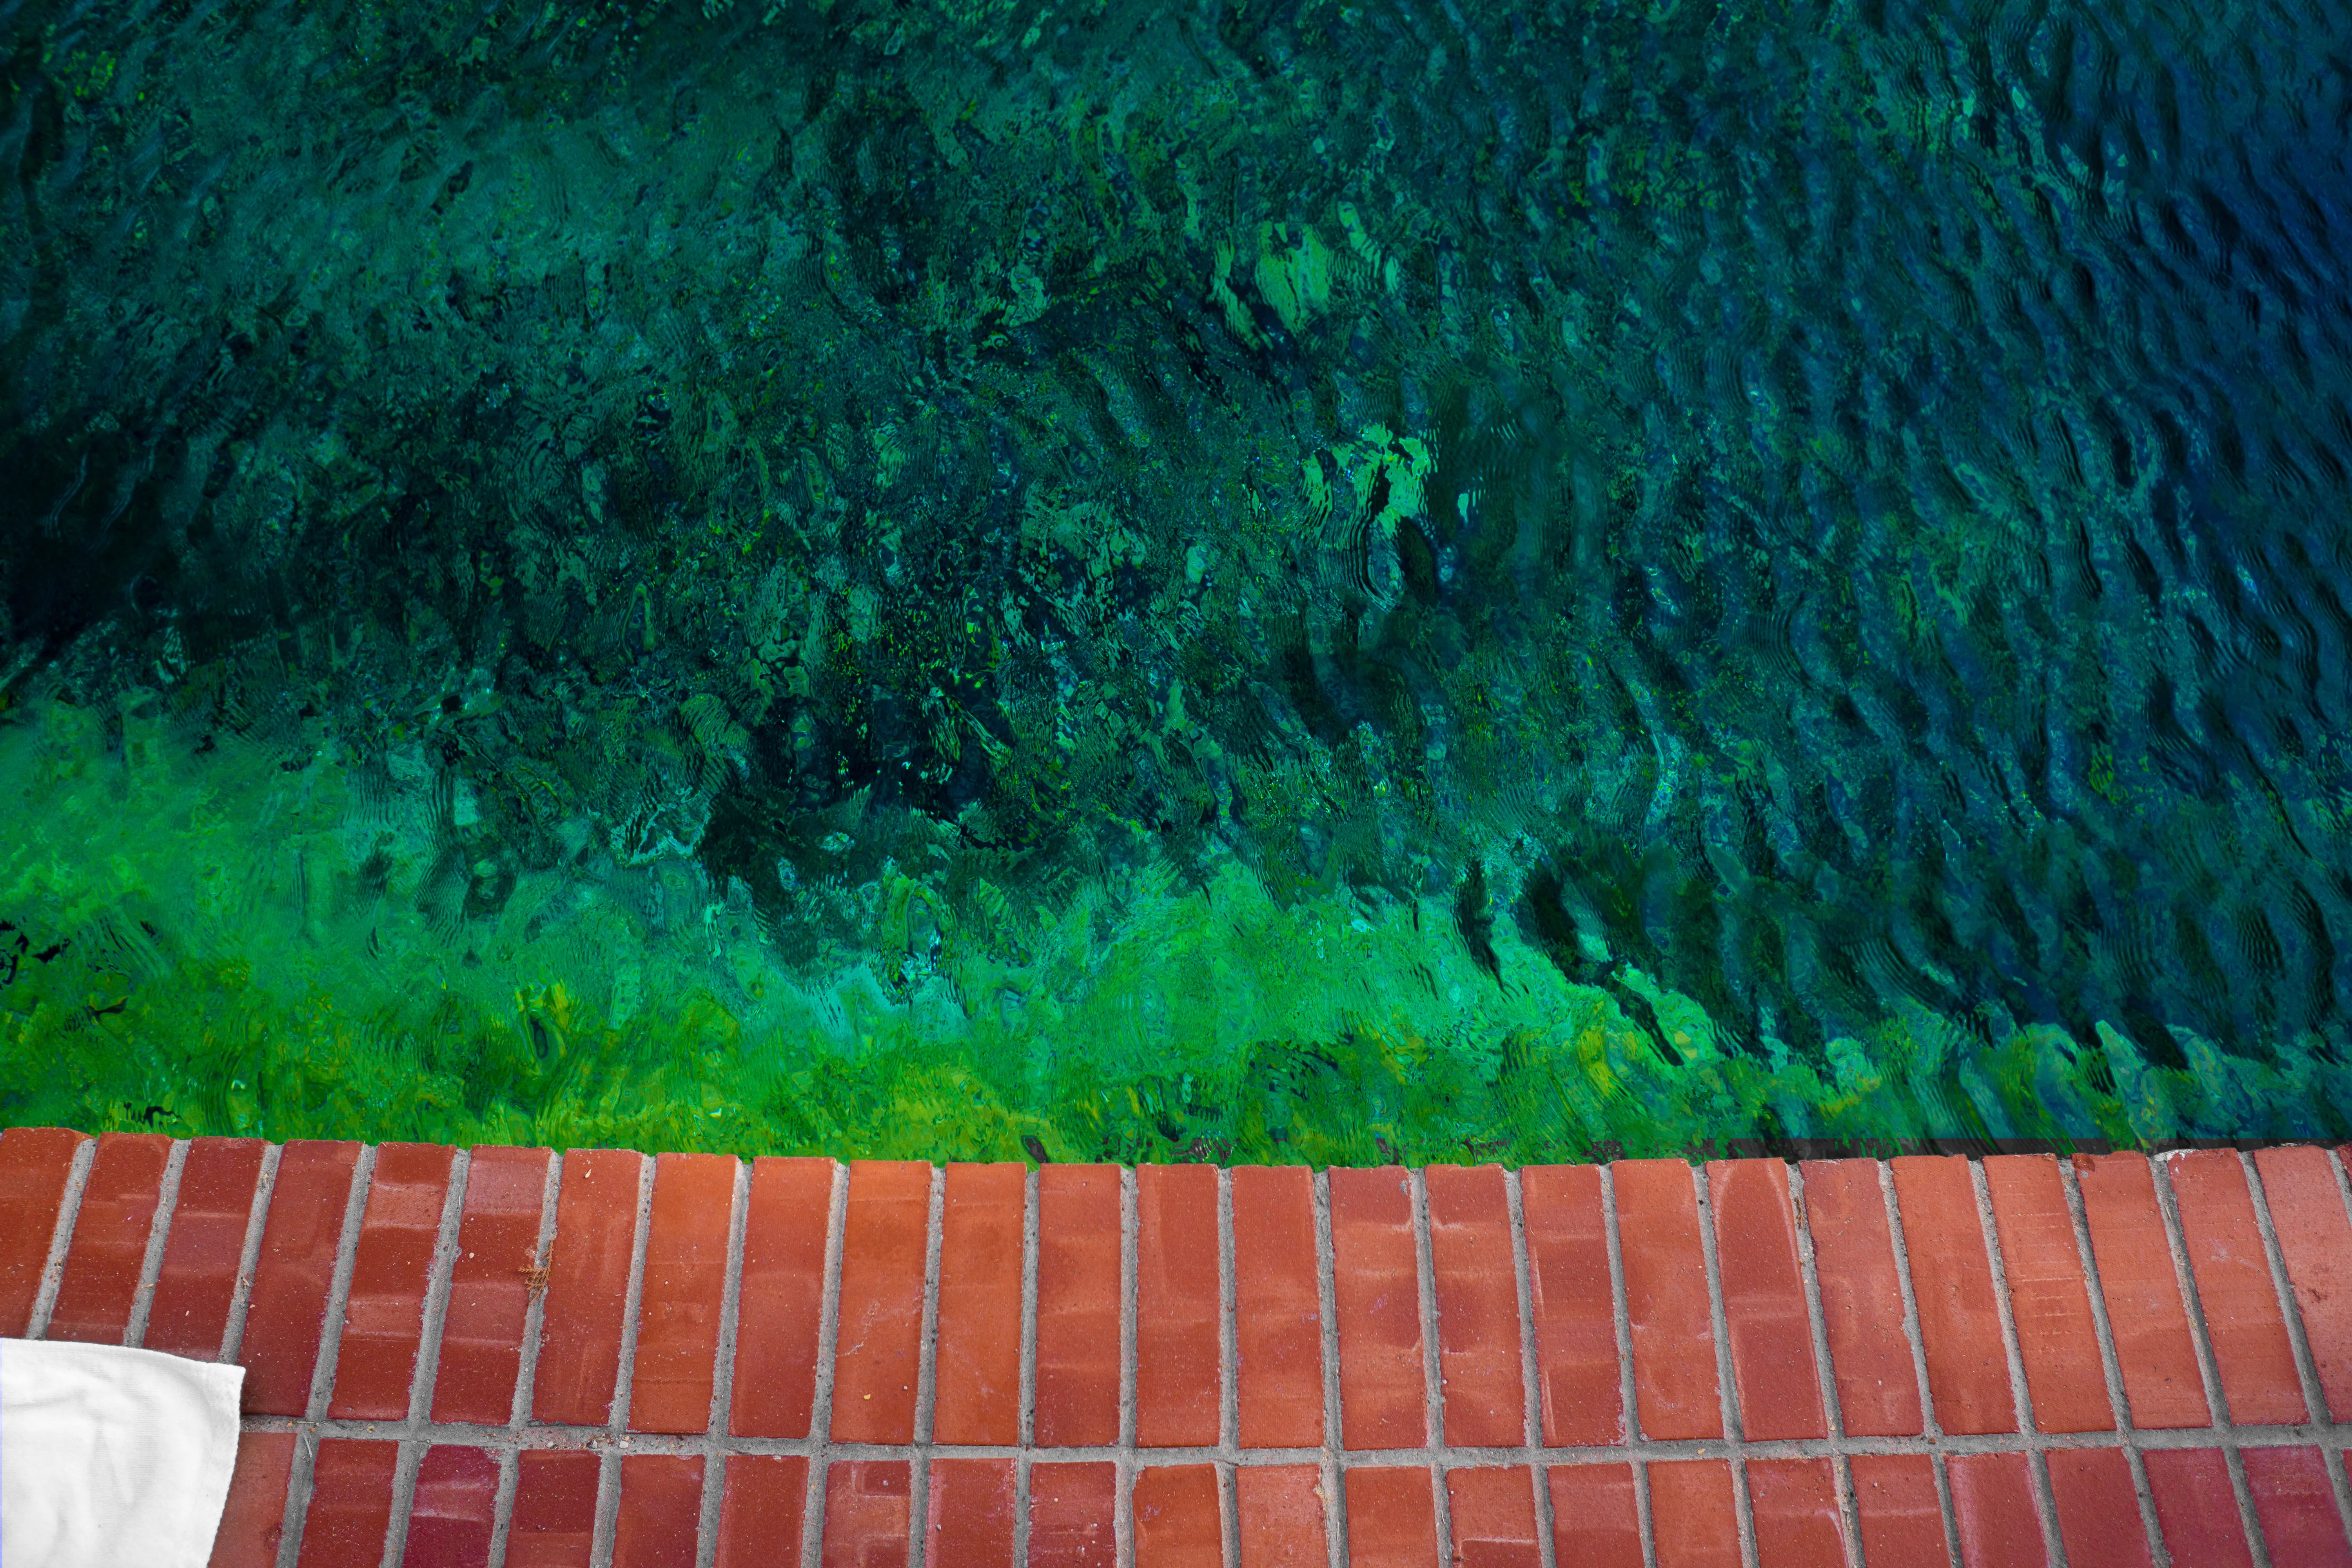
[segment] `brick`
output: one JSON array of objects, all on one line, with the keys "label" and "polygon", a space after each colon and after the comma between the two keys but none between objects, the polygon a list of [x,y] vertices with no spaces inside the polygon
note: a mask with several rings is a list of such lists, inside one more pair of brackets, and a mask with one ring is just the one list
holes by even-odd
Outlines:
[{"label": "brick", "polygon": [[1412,1205],[1402,1169],[1333,1169],[1328,1174],[1332,1227],[1343,1446],[1350,1450],[1419,1447],[1428,1441],[1424,1351],[1420,1314],[1418,1262]]},{"label": "brick", "polygon": [[833,1462],[827,1469],[821,1558],[823,1568],[906,1568],[911,1553],[910,1466],[907,1461],[866,1461]]},{"label": "brick", "polygon": [[1024,1234],[1026,1203],[1026,1165],[1009,1163],[991,1164],[950,1163],[945,1172],[939,1294],[933,1439],[943,1443],[1011,1445],[1020,1442]]},{"label": "brick", "polygon": [[2048,1433],[2113,1430],[2114,1422],[2081,1255],[2056,1159],[2052,1155],[1990,1156],[1983,1163],[2035,1428]]},{"label": "brick", "polygon": [[1236,1373],[1239,1444],[1244,1447],[1318,1447],[1324,1442],[1322,1341],[1312,1173],[1304,1167],[1244,1167],[1231,1172],[1235,1283]]},{"label": "brick", "polygon": [[1132,1495],[1136,1568],[1224,1568],[1221,1491],[1213,1465],[1158,1466],[1138,1470]]},{"label": "brick", "polygon": [[730,1430],[737,1435],[798,1439],[811,1433],[835,1166],[829,1159],[762,1157],[753,1161],[741,1264]]},{"label": "brick", "polygon": [[2146,1449],[2143,1458],[2160,1531],[2174,1568],[2252,1568],[2252,1553],[2245,1538],[2239,1504],[2222,1452],[2219,1448]]},{"label": "brick", "polygon": [[1842,1423],[1850,1436],[1916,1436],[1924,1431],[1920,1390],[1910,1345],[1905,1336],[1900,1279],[1876,1163],[1865,1160],[1805,1163],[1801,1166],[1807,1226],[1813,1247],[1816,1275]]},{"label": "brick", "polygon": [[2061,1540],[2069,1568],[2152,1568],[2153,1562],[2128,1461],[2120,1448],[2051,1449],[2045,1455]]},{"label": "brick", "polygon": [[1639,1422],[1643,1436],[1654,1439],[1716,1438],[1723,1436],[1711,1303],[1691,1168],[1678,1160],[1618,1162],[1610,1169],[1616,1194]]},{"label": "brick", "polygon": [[835,1442],[903,1443],[912,1441],[927,1262],[930,1167],[923,1163],[861,1161],[850,1164],[840,1288],[840,1306],[831,1428]]},{"label": "brick", "polygon": [[1106,1462],[1036,1463],[1031,1467],[1028,1568],[1112,1568],[1117,1562],[1116,1521],[1118,1477],[1115,1465]]},{"label": "brick", "polygon": [[326,1438],[318,1445],[297,1568],[380,1568],[390,1522],[398,1449],[397,1442]]},{"label": "brick", "polygon": [[1034,1433],[1040,1447],[1108,1444],[1119,1441],[1121,1383],[1121,1186],[1118,1168],[1107,1165],[1049,1165],[1039,1171],[1039,1251],[1037,1278]]},{"label": "brick", "polygon": [[576,1450],[524,1450],[520,1456],[504,1568],[590,1568],[601,1476],[598,1457],[593,1451]]},{"label": "brick", "polygon": [[2210,1416],[2147,1158],[2134,1152],[2103,1156],[2075,1155],[2074,1161],[2114,1345],[2135,1427],[2177,1428],[2210,1426]]},{"label": "brick", "polygon": [[1600,1169],[1594,1166],[1528,1167],[1521,1172],[1522,1215],[1528,1254],[1542,1437],[1547,1446],[1619,1444],[1625,1436],[1621,1372],[1614,1326],[1614,1298]]},{"label": "brick", "polygon": [[1957,1156],[1911,1156],[1891,1162],[1916,1307],[1921,1339],[1937,1418],[1947,1433],[2015,1432],[2017,1424],[1991,1272],[1967,1159]]},{"label": "brick", "polygon": [[192,1141],[185,1157],[142,1344],[148,1348],[203,1360],[216,1360],[223,1347],[266,1148],[259,1139],[198,1138]]},{"label": "brick", "polygon": [[1328,1556],[1319,1468],[1307,1465],[1243,1467],[1235,1470],[1240,1568],[1322,1568]]},{"label": "brick", "polygon": [[1826,1437],[1828,1433],[1797,1246],[1796,1220],[1784,1163],[1777,1160],[1712,1161],[1706,1168],[1726,1323],[1743,1434],[1748,1439]]},{"label": "brick", "polygon": [[628,1279],[634,1263],[643,1156],[627,1151],[583,1150],[566,1152],[560,1171],[555,1234],[546,1266],[545,1297],[532,1405],[539,1421],[601,1426],[610,1421],[617,1385]]},{"label": "brick", "polygon": [[458,1237],[441,1331],[432,1414],[435,1421],[504,1425],[513,1414],[551,1154],[546,1149],[484,1146],[470,1151]]},{"label": "brick", "polygon": [[2242,1424],[2300,1423],[2310,1417],[2262,1237],[2244,1169],[2236,1152],[2210,1150],[2167,1156],[2167,1169],[2178,1205],[2185,1249],[2196,1281],[2200,1310],[2217,1365],[2231,1420]]},{"label": "brick", "polygon": [[1621,1463],[1554,1466],[1546,1472],[1551,1496],[1556,1563],[1576,1568],[1642,1568],[1644,1560],[1632,1466]]},{"label": "brick", "polygon": [[1738,1568],[1741,1552],[1730,1466],[1725,1459],[1701,1459],[1649,1464],[1648,1468],[1653,1536],[1657,1568]]},{"label": "brick", "polygon": [[1506,1178],[1498,1166],[1431,1166],[1425,1170],[1445,1442],[1455,1445],[1516,1447],[1526,1441],[1526,1408],[1517,1275]]},{"label": "brick", "polygon": [[1445,1472],[1454,1559],[1456,1568],[1540,1568],[1541,1552],[1531,1470],[1525,1466],[1455,1468]]},{"label": "brick", "polygon": [[1439,1562],[1432,1476],[1426,1467],[1357,1467],[1344,1472],[1348,1537],[1346,1559],[1352,1568],[1436,1568]]},{"label": "brick", "polygon": [[622,1459],[619,1505],[615,1521],[613,1568],[695,1568],[705,1465],[700,1455],[628,1455]]},{"label": "brick", "polygon": [[1144,1447],[1213,1446],[1219,1439],[1221,1385],[1220,1325],[1223,1285],[1219,1241],[1217,1173],[1212,1165],[1143,1165],[1138,1171],[1136,1375],[1137,1443]]},{"label": "brick", "polygon": [[1924,1454],[1856,1454],[1853,1459],[1854,1522],[1862,1538],[1863,1568],[1909,1568],[1914,1563],[1943,1563],[1951,1560],[1944,1533],[1944,1506],[1936,1494],[1936,1462]]},{"label": "brick", "polygon": [[1017,1499],[1014,1494],[1012,1459],[932,1459],[931,1489],[922,1561],[962,1568],[1013,1568],[1013,1530]]},{"label": "brick", "polygon": [[1843,1568],[1847,1559],[1845,1535],[1838,1502],[1833,1468],[1828,1459],[1751,1460],[1745,1468],[1759,1568]]},{"label": "brick", "polygon": [[709,1431],[738,1162],[731,1154],[662,1153],[656,1160],[628,1411],[629,1429],[647,1433],[698,1434]]},{"label": "brick", "polygon": [[247,1369],[242,1406],[248,1414],[306,1415],[360,1144],[352,1142],[295,1141],[283,1146],[265,1225],[237,1359]]},{"label": "brick", "polygon": [[274,1568],[279,1554],[296,1438],[293,1433],[247,1433],[240,1436],[224,1510],[216,1531],[208,1568]]},{"label": "brick", "polygon": [[144,1264],[172,1140],[160,1135],[110,1132],[100,1135],[79,1205],[59,1290],[45,1331],[47,1339],[121,1345],[129,1323]]},{"label": "brick", "polygon": [[1963,1568],[2030,1568],[2048,1563],[2039,1509],[2032,1484],[2028,1456],[2019,1451],[1951,1456],[1947,1463]]},{"label": "brick", "polygon": [[800,1562],[808,1483],[808,1459],[800,1456],[733,1454],[726,1457],[719,1527],[714,1568],[768,1568],[771,1563]]},{"label": "brick", "polygon": [[2252,1447],[2242,1450],[2246,1478],[2257,1518],[2274,1568],[2352,1568],[2352,1545],[2348,1543],[2325,1455],[2315,1447]]},{"label": "brick", "polygon": [[488,1568],[499,1477],[497,1461],[488,1451],[473,1447],[436,1445],[429,1448],[420,1463],[408,1522],[402,1568]]},{"label": "brick", "polygon": [[455,1152],[446,1146],[387,1142],[377,1149],[355,1252],[329,1413],[334,1418],[398,1420],[408,1415],[424,1310]]},{"label": "brick", "polygon": [[21,1337],[26,1333],[56,1234],[71,1166],[85,1136],[70,1130],[51,1128],[9,1128],[0,1133],[0,1337]]},{"label": "brick", "polygon": [[2253,1157],[2330,1417],[2338,1422],[2352,1421],[2352,1233],[2326,1153],[2312,1147],[2261,1150]]}]

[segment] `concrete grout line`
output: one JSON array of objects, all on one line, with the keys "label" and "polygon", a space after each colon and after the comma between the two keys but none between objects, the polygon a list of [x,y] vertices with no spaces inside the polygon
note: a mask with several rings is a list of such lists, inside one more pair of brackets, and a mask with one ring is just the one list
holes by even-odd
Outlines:
[{"label": "concrete grout line", "polygon": [[420,1302],[419,1338],[412,1364],[409,1408],[398,1429],[404,1438],[395,1473],[392,1516],[382,1568],[398,1568],[404,1551],[418,1469],[431,1441],[430,1405],[437,1371],[440,1340],[457,1252],[465,1191],[470,1173],[470,1153],[465,1149],[453,1149],[445,1200],[425,1293]]},{"label": "concrete grout line", "polygon": [[[1612,1163],[1598,1166],[1608,1261],[1611,1274],[1613,1323],[1620,1374],[1621,1427],[1628,1458],[1642,1444],[1638,1400],[1632,1350],[1630,1314]],[[1645,1568],[1658,1568],[1646,1464],[1636,1458],[1629,1466],[1633,1485],[1637,1525]]]},{"label": "concrete grout line", "polygon": [[1874,1162],[1887,1220],[1903,1311],[1904,1335],[1912,1353],[1921,1407],[1922,1435],[1933,1458],[1933,1470],[1943,1520],[1950,1568],[1961,1568],[1956,1518],[1946,1459],[1948,1447],[1933,1401],[1900,1207],[1896,1195],[1891,1161]]},{"label": "concrete grout line", "polygon": [[1022,1329],[1018,1436],[1024,1450],[1034,1446],[1034,1413],[1037,1374],[1037,1298],[1040,1248],[1040,1173],[1034,1165],[1025,1175],[1023,1246]]},{"label": "concrete grout line", "polygon": [[122,1342],[126,1347],[141,1347],[151,1316],[154,1294],[192,1141],[176,1139],[171,1146],[159,1187],[149,1238]]},{"label": "concrete grout line", "polygon": [[276,1558],[276,1568],[297,1568],[313,1486],[317,1451],[322,1437],[314,1428],[297,1426],[293,1458],[289,1469],[286,1508],[280,1521],[281,1533]]},{"label": "concrete grout line", "polygon": [[[525,1322],[519,1350],[516,1385],[510,1401],[509,1422],[503,1432],[517,1438],[514,1447],[502,1450],[499,1489],[494,1502],[490,1563],[503,1563],[519,1484],[519,1449],[527,1445],[520,1439],[532,1417],[537,1363],[544,1314],[544,1288],[527,1292]],[[549,1266],[554,1242],[563,1153],[551,1150],[543,1180],[541,1213],[531,1267],[543,1270]]]},{"label": "concrete grout line", "polygon": [[[2021,1346],[2014,1318],[2014,1309],[2006,1277],[2006,1258],[2000,1246],[1999,1229],[1990,1201],[1989,1183],[1980,1160],[1969,1159],[1968,1171],[1985,1247],[2009,1374],[2015,1426],[2020,1434],[2038,1432],[2022,1361]],[[2056,1568],[2069,1568],[2063,1542],[2059,1530],[2054,1494],[2043,1453],[2035,1449],[2029,1456],[2029,1477],[2040,1519],[2046,1560]]]},{"label": "concrete grout line", "polygon": [[598,1499],[590,1568],[611,1568],[615,1551],[622,1482],[621,1451],[634,1447],[628,1429],[629,1406],[633,1390],[635,1352],[647,1262],[653,1194],[657,1174],[658,1155],[641,1154],[630,1271],[625,1297],[617,1372],[605,1432],[611,1445],[601,1454]]},{"label": "concrete grout line", "polygon": [[[1331,1472],[1346,1467],[1339,1331],[1336,1306],[1336,1253],[1328,1170],[1310,1173],[1317,1260],[1318,1303],[1323,1401],[1323,1440],[1317,1451],[1318,1461]],[[1224,1561],[1229,1564],[1239,1563],[1238,1516],[1228,1518],[1224,1530]],[[1343,1535],[1341,1563],[1345,1562]]]},{"label": "concrete grout line", "polygon": [[346,1212],[340,1235],[307,1408],[311,1420],[322,1419],[328,1415],[340,1354],[341,1340],[347,1315],[352,1279],[379,1149],[376,1145],[362,1145],[349,1181]]},{"label": "concrete grout line", "polygon": [[[1810,1342],[1814,1356],[1826,1430],[1831,1441],[1842,1445],[1846,1436],[1832,1361],[1826,1338],[1826,1324],[1800,1162],[1790,1161],[1786,1168],[1800,1277],[1807,1310]],[[1832,1474],[1839,1512],[1842,1544],[1848,1568],[1861,1568],[1859,1508],[1848,1457],[1842,1451],[1832,1461]]]},{"label": "concrete grout line", "polygon": [[499,1479],[493,1500],[491,1539],[487,1562],[491,1564],[505,1563],[514,1506],[519,1487],[520,1453],[516,1450],[504,1450],[496,1455]]},{"label": "concrete grout line", "polygon": [[[1532,1315],[1532,1274],[1526,1233],[1522,1187],[1518,1172],[1507,1169],[1504,1179],[1514,1265],[1521,1347],[1522,1394],[1524,1407],[1523,1439],[1531,1450],[1540,1446],[1542,1432],[1537,1342]],[[1548,1479],[1540,1468],[1530,1467],[1535,1494],[1539,1568],[1558,1568],[1555,1517]]]},{"label": "concrete grout line", "polygon": [[714,1568],[721,1518],[724,1476],[731,1419],[731,1405],[750,1195],[754,1166],[740,1158],[735,1160],[723,1287],[713,1373],[713,1397],[705,1437],[699,1446],[704,1455],[704,1492],[698,1517],[696,1568]]},{"label": "concrete grout line", "polygon": [[274,1194],[275,1180],[282,1154],[282,1144],[266,1143],[252,1200],[227,1321],[225,1326],[219,1362],[226,1363],[237,1363],[267,1216]]},{"label": "concrete grout line", "polygon": [[[2150,1160],[2152,1182],[2174,1267],[2212,1427],[2225,1430],[2235,1426],[2204,1315],[2201,1298],[2187,1252],[2185,1226],[2181,1221],[2167,1161],[2159,1155]],[[2268,1551],[2251,1509],[2251,1492],[2240,1487],[2242,1523],[2247,1529],[2258,1563]],[[2143,1511],[2162,1558],[2168,1561],[2169,1551],[2161,1544],[2161,1527],[2157,1525],[2151,1490],[2144,1496]],[[2127,1461],[2136,1478],[2144,1477],[2145,1464],[2135,1452]],[[2233,1449],[2226,1461],[2235,1471],[2242,1467]],[[2128,1405],[2127,1396],[2119,1402],[2119,1423],[2129,1418],[2122,1410]],[[2103,1310],[2095,1321],[2104,1330],[2107,1322]]]},{"label": "concrete grout line", "polygon": [[[1436,1296],[1433,1258],[1433,1238],[1423,1173],[1408,1169],[1404,1173],[1415,1246],[1418,1310],[1423,1348],[1423,1373],[1424,1381],[1424,1447],[1442,1453],[1445,1445],[1444,1384],[1440,1336],[1440,1310]],[[1433,1479],[1440,1568],[1454,1568],[1454,1556],[1450,1526],[1450,1500],[1442,1474]]]},{"label": "concrete grout line", "polygon": [[[2146,1537],[2155,1549],[2152,1560],[2160,1568],[2168,1568],[2169,1555],[2155,1510],[2152,1489],[2137,1448],[2127,1444],[2127,1436],[2133,1429],[2116,1349],[2087,1223],[2087,1214],[2072,1159],[2057,1161],[2060,1184],[2075,1237],[2079,1264],[2083,1271],[2095,1342],[2099,1351],[2109,1402],[2112,1429],[2124,1440]],[[2160,1169],[2157,1187],[2160,1204],[2169,1205],[2172,1194]]]},{"label": "concrete grout line", "polygon": [[1120,1184],[1119,1307],[1119,1367],[1118,1427],[1122,1447],[1135,1447],[1139,1429],[1138,1345],[1139,1304],[1139,1178],[1132,1165],[1119,1168]]},{"label": "concrete grout line", "polygon": [[[1727,1441],[1736,1447],[1744,1445],[1745,1430],[1738,1395],[1737,1373],[1729,1342],[1727,1302],[1723,1289],[1714,1220],[1714,1205],[1706,1164],[1694,1162],[1690,1166],[1702,1253],[1703,1274],[1708,1295],[1718,1390],[1719,1419]],[[1758,1549],[1744,1458],[1735,1457],[1731,1462],[1735,1515],[1742,1560],[1747,1568],[1758,1568]]]},{"label": "concrete grout line", "polygon": [[929,1167],[924,1292],[919,1329],[917,1383],[909,1473],[909,1568],[924,1568],[928,1542],[929,1468],[924,1457],[932,1445],[935,1414],[941,1258],[943,1250],[945,1168],[934,1163]]},{"label": "concrete grout line", "polygon": [[843,1273],[850,1173],[848,1165],[835,1161],[827,1233],[824,1283],[821,1302],[815,1381],[809,1436],[798,1448],[809,1457],[802,1555],[805,1568],[818,1568],[821,1560],[824,1504],[827,1469],[833,1455],[832,1408],[840,1323],[840,1291]]},{"label": "concrete grout line", "polygon": [[1238,1452],[1238,1305],[1232,1173],[1229,1168],[1217,1168],[1218,1264],[1220,1271],[1219,1331],[1219,1447],[1226,1452]]},{"label": "concrete grout line", "polygon": [[96,1156],[97,1138],[85,1138],[77,1145],[53,1226],[51,1240],[24,1339],[43,1339],[59,1291],[72,1235],[79,1217],[79,1207]]}]

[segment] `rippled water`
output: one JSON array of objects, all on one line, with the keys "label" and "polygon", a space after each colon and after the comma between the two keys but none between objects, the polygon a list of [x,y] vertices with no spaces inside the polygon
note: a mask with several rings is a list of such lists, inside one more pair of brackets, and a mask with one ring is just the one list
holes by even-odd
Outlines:
[{"label": "rippled water", "polygon": [[0,855],[2,1115],[150,1124],[1088,1157],[1527,1158],[1729,1140],[2125,1142],[2347,1132],[2352,413],[2352,26],[2341,4],[1119,5],[306,5],[0,4],[9,92],[0,132],[0,769],[24,812]]}]

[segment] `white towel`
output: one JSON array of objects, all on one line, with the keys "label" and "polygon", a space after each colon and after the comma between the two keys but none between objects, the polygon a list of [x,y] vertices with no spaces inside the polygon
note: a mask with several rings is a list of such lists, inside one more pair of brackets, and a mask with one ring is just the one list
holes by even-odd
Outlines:
[{"label": "white towel", "polygon": [[7,1568],[206,1568],[224,1510],[237,1444],[243,1368],[117,1346],[0,1339],[0,1564]]}]

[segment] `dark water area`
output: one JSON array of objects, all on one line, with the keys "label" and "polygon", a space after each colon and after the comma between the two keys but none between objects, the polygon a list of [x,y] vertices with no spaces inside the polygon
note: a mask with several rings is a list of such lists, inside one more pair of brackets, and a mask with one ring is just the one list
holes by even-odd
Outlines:
[{"label": "dark water area", "polygon": [[0,4],[0,771],[17,825],[0,854],[0,1114],[17,1121],[1065,1158],[1527,1159],[1702,1148],[2128,1142],[2352,1135],[2352,9],[2338,4]]}]

